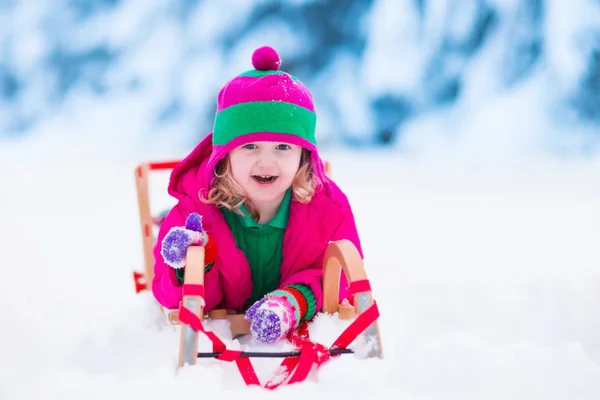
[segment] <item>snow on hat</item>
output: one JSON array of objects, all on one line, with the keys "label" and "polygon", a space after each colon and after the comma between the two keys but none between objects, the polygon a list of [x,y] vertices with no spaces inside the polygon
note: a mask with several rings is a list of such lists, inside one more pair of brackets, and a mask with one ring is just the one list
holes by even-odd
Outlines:
[{"label": "snow on hat", "polygon": [[277,52],[269,46],[263,46],[254,51],[252,57],[253,70],[242,73],[225,84],[218,94],[216,115],[212,135],[213,150],[208,163],[208,171],[213,171],[216,165],[229,151],[248,143],[261,141],[282,142],[299,145],[313,152],[313,161],[317,161],[315,132],[316,126],[316,115],[312,95],[308,89],[295,77],[280,70],[281,60]]}]

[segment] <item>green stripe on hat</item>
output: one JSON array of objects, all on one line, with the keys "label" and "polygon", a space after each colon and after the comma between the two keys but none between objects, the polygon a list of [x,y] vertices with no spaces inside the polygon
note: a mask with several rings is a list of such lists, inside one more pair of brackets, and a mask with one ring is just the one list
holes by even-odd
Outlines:
[{"label": "green stripe on hat", "polygon": [[240,136],[252,133],[270,132],[294,135],[304,139],[316,145],[315,133],[316,125],[316,113],[294,104],[278,101],[268,101],[266,102],[251,102],[238,104],[228,107],[216,115],[213,133],[213,145],[223,145]]},{"label": "green stripe on hat", "polygon": [[263,77],[269,75],[279,75],[286,74],[290,76],[290,77],[293,81],[297,81],[298,79],[294,76],[290,74],[283,71],[277,70],[265,70],[267,71],[259,70],[250,70],[239,75],[239,76],[256,77]]}]

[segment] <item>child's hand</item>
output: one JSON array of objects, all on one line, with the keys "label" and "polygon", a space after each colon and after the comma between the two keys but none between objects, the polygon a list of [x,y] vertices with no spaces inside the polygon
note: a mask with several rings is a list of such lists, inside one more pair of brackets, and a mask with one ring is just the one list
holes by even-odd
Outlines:
[{"label": "child's hand", "polygon": [[250,321],[251,327],[250,332],[256,341],[267,344],[274,343],[285,337],[296,325],[296,317],[291,303],[285,297],[279,296],[271,296],[267,295],[252,305],[247,311],[245,317]]},{"label": "child's hand", "polygon": [[208,238],[202,227],[202,217],[196,213],[191,213],[186,220],[185,227],[172,227],[163,239],[162,244],[161,253],[166,264],[175,269],[179,269],[185,267],[185,258],[188,247],[193,244],[198,245],[205,245]]}]

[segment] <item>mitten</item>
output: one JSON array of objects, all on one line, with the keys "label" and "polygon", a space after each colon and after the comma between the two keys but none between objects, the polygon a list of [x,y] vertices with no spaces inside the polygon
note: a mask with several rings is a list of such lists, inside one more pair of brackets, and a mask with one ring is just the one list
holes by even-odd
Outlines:
[{"label": "mitten", "polygon": [[274,291],[268,294],[264,297],[253,304],[246,312],[245,316],[250,322],[252,336],[258,341],[262,343],[273,343],[285,337],[294,329],[298,327],[300,321],[309,319],[313,317],[316,311],[316,299],[310,288],[306,285],[300,284],[293,284]]},{"label": "mitten", "polygon": [[193,244],[198,245],[205,245],[208,240],[208,237],[202,226],[202,217],[197,213],[192,213],[186,218],[185,227],[172,227],[162,240],[161,254],[166,264],[175,269],[179,269],[185,267],[185,259],[188,247]]},{"label": "mitten", "polygon": [[286,297],[274,295],[267,295],[252,305],[247,311],[245,317],[251,323],[250,331],[254,339],[259,342],[267,344],[274,343],[287,336],[290,331],[295,328],[298,321],[295,312],[294,308],[290,302]]}]

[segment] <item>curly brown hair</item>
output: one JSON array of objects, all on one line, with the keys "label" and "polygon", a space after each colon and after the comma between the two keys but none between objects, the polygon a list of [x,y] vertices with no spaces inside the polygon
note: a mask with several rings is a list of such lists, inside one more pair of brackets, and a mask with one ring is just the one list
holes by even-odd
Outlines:
[{"label": "curly brown hair", "polygon": [[[229,156],[227,156],[217,163],[214,172],[214,180],[206,198],[200,194],[200,200],[208,204],[213,204],[219,207],[223,207],[231,211],[244,215],[240,208],[243,204],[254,219],[258,220],[259,216],[257,211],[245,194],[242,188],[235,180],[232,173]],[[292,191],[293,199],[305,204],[309,202],[317,189],[322,184],[314,173],[311,158],[311,154],[309,150],[303,149],[298,170],[292,182]]]}]

